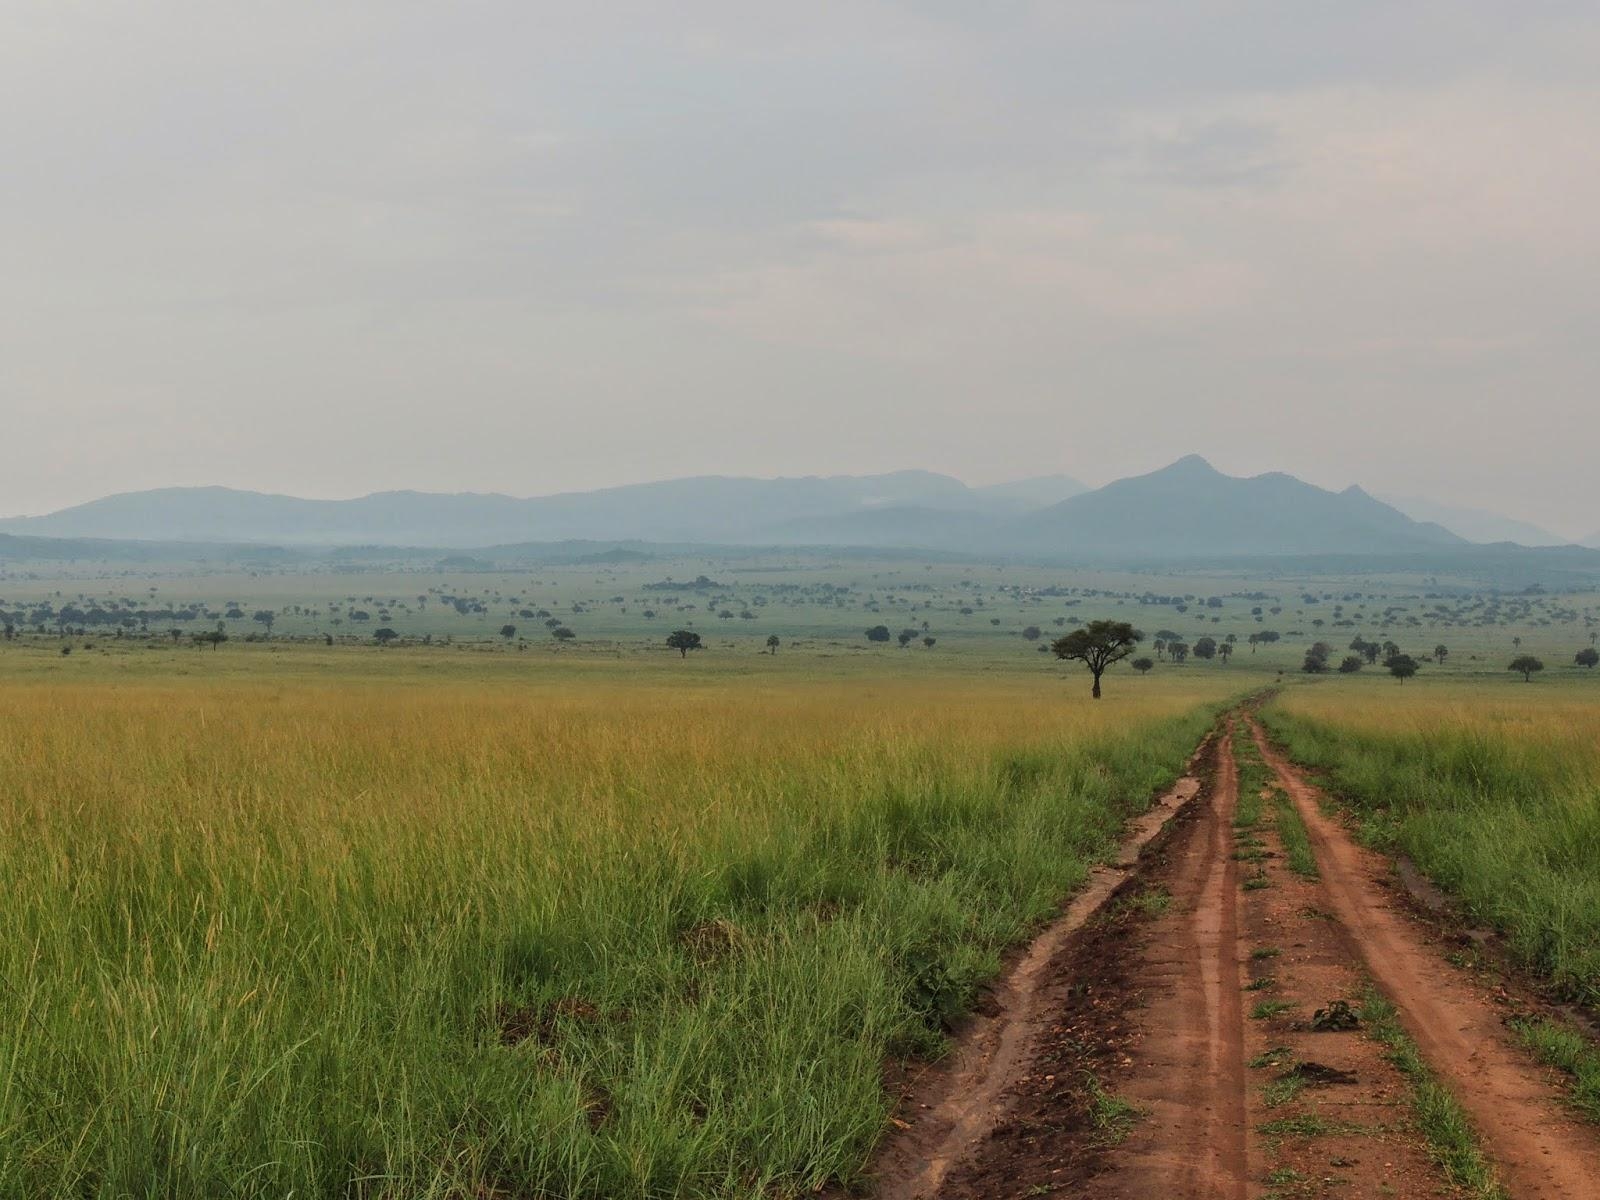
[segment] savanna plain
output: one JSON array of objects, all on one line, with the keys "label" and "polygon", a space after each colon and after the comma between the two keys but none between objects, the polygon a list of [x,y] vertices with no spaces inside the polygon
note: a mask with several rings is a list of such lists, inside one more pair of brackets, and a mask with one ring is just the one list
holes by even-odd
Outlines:
[{"label": "savanna plain", "polygon": [[[1063,584],[897,565],[838,590],[773,591],[770,579],[716,586],[715,604],[669,609],[639,576],[587,570],[534,592],[528,580],[393,581],[385,646],[343,624],[378,580],[17,578],[3,584],[20,626],[0,651],[0,1196],[771,1197],[874,1188],[873,1155],[895,1122],[899,1073],[945,1056],[1010,959],[1116,851],[1126,824],[1189,770],[1194,749],[1249,703],[1268,736],[1326,786],[1330,808],[1368,848],[1415,864],[1471,920],[1504,941],[1507,968],[1552,1005],[1515,1024],[1520,1047],[1562,1086],[1573,1111],[1600,1120],[1600,1063],[1589,1022],[1600,1002],[1600,678],[1572,660],[1590,641],[1592,597],[1428,596],[1425,583],[1182,581],[1100,579]],[[1114,666],[1098,702],[1081,667],[1039,651],[1064,629],[1099,615],[1138,623],[1154,667]],[[1431,660],[1416,678],[1305,669],[1304,653],[1339,628],[1339,646],[1364,634]],[[665,648],[668,630],[723,611],[695,654]],[[1505,670],[1510,658],[1537,649],[1550,668],[1532,676]],[[1204,637],[1239,649],[1198,662],[1186,652]],[[1148,649],[1158,630],[1186,648],[1180,662]],[[117,621],[73,625],[132,593]]]}]

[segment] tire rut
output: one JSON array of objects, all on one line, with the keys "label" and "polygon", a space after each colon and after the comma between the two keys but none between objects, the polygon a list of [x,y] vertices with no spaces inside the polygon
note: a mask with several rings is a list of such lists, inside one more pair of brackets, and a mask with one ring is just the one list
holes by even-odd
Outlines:
[{"label": "tire rut", "polygon": [[1591,1200],[1600,1195],[1600,1135],[1574,1118],[1564,1107],[1547,1074],[1512,1043],[1499,1008],[1476,990],[1470,978],[1447,964],[1385,885],[1392,867],[1385,858],[1358,845],[1336,821],[1323,812],[1320,794],[1272,744],[1252,717],[1251,732],[1262,755],[1288,793],[1308,831],[1333,916],[1354,955],[1399,1010],[1402,1022],[1433,1071],[1471,1116],[1486,1154],[1493,1160],[1514,1200]]}]

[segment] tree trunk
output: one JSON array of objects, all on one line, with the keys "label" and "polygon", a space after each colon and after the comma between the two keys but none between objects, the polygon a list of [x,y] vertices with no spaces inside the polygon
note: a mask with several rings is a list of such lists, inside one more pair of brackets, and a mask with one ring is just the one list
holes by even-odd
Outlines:
[{"label": "tree trunk", "polygon": [[1101,698],[1101,677],[1099,673],[1095,673],[1093,681],[1092,697],[1097,700]]}]

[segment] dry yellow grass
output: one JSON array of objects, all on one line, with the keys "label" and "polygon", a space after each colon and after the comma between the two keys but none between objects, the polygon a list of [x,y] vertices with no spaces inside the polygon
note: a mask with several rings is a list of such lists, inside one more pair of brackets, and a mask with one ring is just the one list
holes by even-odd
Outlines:
[{"label": "dry yellow grass", "polygon": [[1084,680],[976,672],[712,677],[657,669],[431,678],[400,657],[359,681],[338,681],[308,652],[304,670],[268,681],[164,678],[157,669],[62,684],[44,676],[0,686],[0,875],[11,924],[0,946],[0,1194],[764,1196],[800,1193],[859,1168],[886,1115],[878,1073],[884,1055],[928,1050],[1011,944],[1073,888],[1128,814],[1173,774],[1234,676],[1195,673],[1171,682],[1121,680],[1105,702],[1090,704]]}]

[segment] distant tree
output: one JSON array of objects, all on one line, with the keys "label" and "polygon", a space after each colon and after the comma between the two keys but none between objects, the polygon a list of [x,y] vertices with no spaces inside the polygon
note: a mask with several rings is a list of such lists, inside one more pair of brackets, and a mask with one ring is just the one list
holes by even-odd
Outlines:
[{"label": "distant tree", "polygon": [[268,635],[270,635],[275,619],[275,613],[271,610],[263,609],[255,612],[252,616],[252,620],[263,625]]},{"label": "distant tree", "polygon": [[1204,636],[1196,640],[1192,648],[1192,652],[1196,658],[1208,661],[1216,657],[1218,646],[1216,640],[1208,636]]},{"label": "distant tree", "polygon": [[1441,643],[1436,645],[1433,652],[1433,656],[1436,662],[1441,665],[1446,661],[1449,653],[1448,647],[1445,644]]},{"label": "distant tree", "polygon": [[1340,673],[1349,674],[1359,672],[1364,664],[1363,658],[1359,655],[1348,655],[1341,662],[1338,669]]},{"label": "distant tree", "polygon": [[1082,629],[1075,630],[1052,643],[1051,649],[1058,659],[1082,661],[1093,675],[1092,695],[1095,700],[1101,698],[1101,677],[1109,666],[1129,656],[1144,635],[1129,623],[1095,619]]},{"label": "distant tree", "polygon": [[330,647],[334,645],[334,639],[332,634],[324,634],[325,645]]},{"label": "distant tree", "polygon": [[1521,636],[1513,636],[1513,642],[1514,648],[1520,648],[1522,644],[1522,640]]},{"label": "distant tree", "polygon": [[701,636],[697,632],[686,630],[677,630],[666,637],[666,644],[671,648],[679,650],[681,658],[686,658],[689,651],[702,648]]},{"label": "distant tree", "polygon": [[921,641],[926,648],[931,649],[936,644],[937,640],[934,636],[924,636]]},{"label": "distant tree", "polygon": [[1381,650],[1385,663],[1401,654],[1401,650],[1397,643],[1391,640],[1386,640],[1382,645]]},{"label": "distant tree", "polygon": [[1234,643],[1231,641],[1225,641],[1218,646],[1218,654],[1225,665],[1230,660],[1234,650]]},{"label": "distant tree", "polygon": [[908,629],[903,629],[897,636],[898,645],[903,649],[907,648],[917,636],[917,631]]},{"label": "distant tree", "polygon": [[1302,669],[1304,673],[1316,674],[1325,673],[1328,669],[1331,648],[1327,643],[1319,641],[1308,649],[1303,660]]},{"label": "distant tree", "polygon": [[573,640],[576,636],[573,630],[563,625],[559,625],[551,630],[551,634],[557,641],[564,642]]},{"label": "distant tree", "polygon": [[1131,666],[1143,676],[1149,672],[1156,663],[1148,657],[1140,657],[1132,661]]},{"label": "distant tree", "polygon": [[210,644],[214,652],[222,642],[228,641],[228,634],[220,628],[208,631],[193,633],[192,639],[197,645]]},{"label": "distant tree", "polygon": [[1168,643],[1168,654],[1175,663],[1184,663],[1192,650],[1187,643],[1180,641]]},{"label": "distant tree", "polygon": [[1152,646],[1159,660],[1162,657],[1167,645],[1166,639],[1158,637],[1153,640]]},{"label": "distant tree", "polygon": [[875,643],[888,642],[893,637],[887,626],[881,624],[865,630],[865,635],[868,640]]},{"label": "distant tree", "polygon": [[772,634],[767,637],[765,644],[770,654],[775,656],[781,643],[780,635]]},{"label": "distant tree", "polygon": [[1025,640],[1032,641],[1038,640],[1041,636],[1041,629],[1035,625],[1030,625],[1021,630],[1021,635]]},{"label": "distant tree", "polygon": [[516,626],[508,623],[502,626],[499,631],[501,637],[508,641],[516,635]]},{"label": "distant tree", "polygon": [[1395,654],[1388,657],[1385,664],[1390,674],[1403,684],[1405,680],[1413,677],[1418,673],[1419,665],[1411,656],[1403,654]]},{"label": "distant tree", "polygon": [[1586,668],[1593,669],[1600,661],[1600,651],[1591,646],[1580,651],[1575,657],[1575,663]]},{"label": "distant tree", "polygon": [[1520,655],[1509,664],[1509,670],[1523,674],[1525,682],[1530,682],[1533,674],[1544,670],[1544,665],[1540,659],[1531,655]]},{"label": "distant tree", "polygon": [[387,645],[399,637],[398,633],[392,628],[386,626],[381,627],[374,631],[373,637],[376,642],[381,646]]}]

